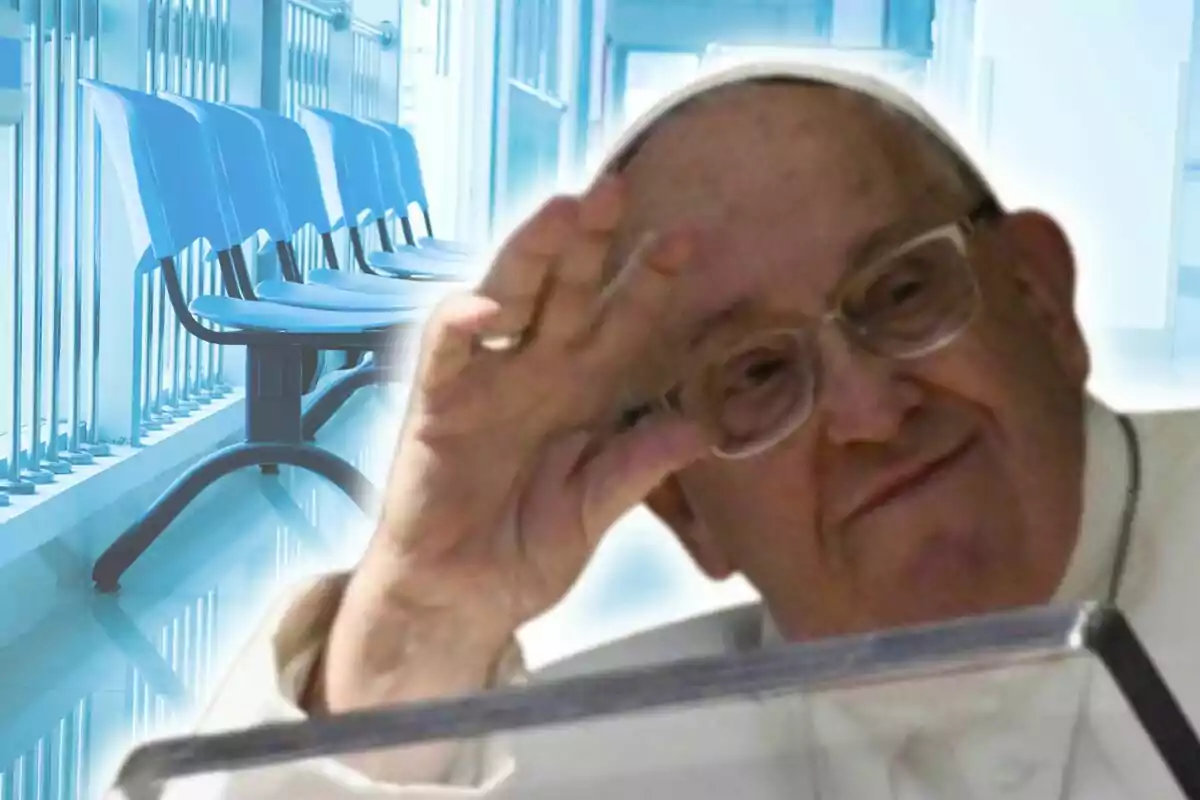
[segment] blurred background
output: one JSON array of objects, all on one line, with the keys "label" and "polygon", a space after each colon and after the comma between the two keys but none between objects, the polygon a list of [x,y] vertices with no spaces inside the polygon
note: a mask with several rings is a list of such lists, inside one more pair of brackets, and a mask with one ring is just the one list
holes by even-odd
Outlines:
[{"label": "blurred background", "polygon": [[[709,69],[749,59],[799,58],[860,66],[917,93],[978,156],[1007,204],[1045,207],[1062,219],[1078,251],[1081,313],[1095,352],[1095,391],[1120,407],[1192,404],[1200,381],[1200,18],[1192,0],[589,0],[0,0],[0,76],[20,72],[15,86],[0,80],[0,102],[12,123],[0,130],[0,798],[90,798],[109,780],[115,759],[135,740],[185,729],[271,601],[313,572],[352,565],[371,529],[371,517],[319,478],[293,468],[240,470],[200,494],[122,578],[118,593],[99,593],[90,578],[93,562],[174,478],[226,443],[243,439],[246,393],[243,349],[201,342],[187,334],[167,303],[161,272],[139,272],[120,175],[104,149],[79,78],[298,115],[304,106],[400,125],[414,136],[437,235],[487,246],[550,190],[578,187],[622,126],[668,92]],[[616,529],[574,594],[524,635],[533,663],[617,633],[754,596],[737,580],[717,587],[692,574],[680,549],[641,511]],[[388,462],[403,385],[359,392],[338,409],[316,440],[381,484]],[[194,248],[183,263],[187,292],[218,291],[215,262]],[[293,241],[305,272],[324,257],[310,229]],[[273,269],[270,250],[251,253],[249,269],[260,277]],[[330,240],[347,261],[352,246],[344,226]],[[327,360],[317,378],[329,378],[343,365]]]}]

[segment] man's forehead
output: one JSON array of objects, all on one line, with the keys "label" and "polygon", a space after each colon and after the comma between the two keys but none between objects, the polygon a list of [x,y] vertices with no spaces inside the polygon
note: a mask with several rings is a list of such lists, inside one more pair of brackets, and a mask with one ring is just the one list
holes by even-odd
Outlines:
[{"label": "man's forehead", "polygon": [[708,318],[750,325],[758,308],[763,316],[816,313],[852,261],[868,258],[925,225],[941,224],[964,210],[975,193],[964,186],[957,164],[934,150],[919,128],[869,97],[835,87],[789,83],[725,86],[691,102],[657,124],[625,163],[628,212],[614,252],[620,262],[644,232],[686,227],[697,232],[700,251],[693,266],[695,277],[683,281],[672,314],[684,328]]},{"label": "man's forehead", "polygon": [[959,202],[965,191],[955,165],[941,154],[931,153],[928,142],[909,124],[868,97],[833,87],[774,83],[724,87],[687,104],[659,122],[624,165],[628,207],[614,256],[621,261],[645,232],[683,226],[703,232],[707,249],[720,248],[734,258],[751,255],[772,257],[771,248],[849,246],[851,236],[865,235],[884,224],[902,228],[906,218],[923,216]]},{"label": "man's forehead", "polygon": [[727,85],[691,100],[662,117],[635,146],[631,155],[619,160],[631,190],[630,224],[637,226],[640,215],[653,215],[679,207],[679,194],[690,193],[692,200],[707,199],[714,208],[739,203],[736,192],[807,179],[833,188],[834,183],[866,193],[880,183],[906,183],[911,192],[926,194],[924,185],[960,183],[957,167],[942,153],[932,153],[928,140],[910,120],[870,97],[845,88],[801,83],[774,82]]}]

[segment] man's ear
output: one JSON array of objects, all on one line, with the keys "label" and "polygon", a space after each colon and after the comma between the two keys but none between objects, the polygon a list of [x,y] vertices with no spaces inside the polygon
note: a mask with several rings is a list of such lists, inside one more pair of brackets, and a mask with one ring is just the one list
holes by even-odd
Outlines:
[{"label": "man's ear", "polygon": [[1075,261],[1070,243],[1059,224],[1045,213],[1034,210],[1021,210],[1006,215],[1000,223],[1010,250],[1010,267],[1030,311],[1038,318],[1052,338],[1065,370],[1081,380],[1085,381],[1091,364],[1075,307],[1076,279]]},{"label": "man's ear", "polygon": [[733,575],[734,569],[724,549],[700,519],[694,514],[685,494],[676,477],[670,476],[646,498],[645,505],[669,527],[700,569],[713,580],[723,580]]}]

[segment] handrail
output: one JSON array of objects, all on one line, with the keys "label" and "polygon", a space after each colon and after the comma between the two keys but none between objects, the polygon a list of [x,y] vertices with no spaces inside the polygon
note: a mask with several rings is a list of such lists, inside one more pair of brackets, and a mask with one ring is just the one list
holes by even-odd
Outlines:
[{"label": "handrail", "polygon": [[398,40],[398,30],[394,24],[386,21],[378,24],[370,23],[358,17],[353,16],[350,4],[344,0],[287,0],[291,6],[299,8],[326,19],[331,22],[335,30],[342,31],[349,29],[356,33],[376,38],[384,51],[394,47]]},{"label": "handrail", "polygon": [[553,110],[559,113],[564,113],[568,107],[565,101],[518,79],[508,79],[507,83],[511,89],[531,98]]}]

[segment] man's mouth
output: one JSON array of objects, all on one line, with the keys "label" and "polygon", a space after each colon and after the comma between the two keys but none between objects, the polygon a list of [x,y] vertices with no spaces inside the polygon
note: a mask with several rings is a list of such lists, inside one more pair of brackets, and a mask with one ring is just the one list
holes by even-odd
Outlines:
[{"label": "man's mouth", "polygon": [[968,436],[951,448],[931,458],[905,462],[885,471],[847,516],[846,523],[855,520],[925,487],[957,464],[976,444],[975,436]]}]

